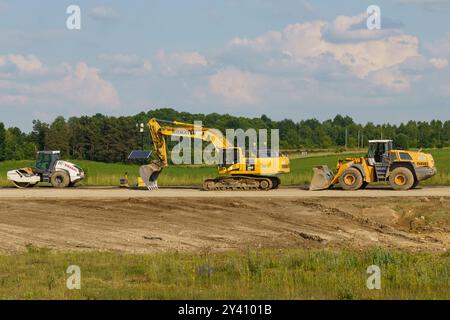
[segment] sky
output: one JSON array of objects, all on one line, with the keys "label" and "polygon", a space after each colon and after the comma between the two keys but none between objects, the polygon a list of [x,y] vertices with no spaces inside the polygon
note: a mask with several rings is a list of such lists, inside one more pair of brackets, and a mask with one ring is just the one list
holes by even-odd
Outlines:
[{"label": "sky", "polygon": [[[29,131],[35,118],[50,123],[57,115],[67,117],[100,113],[116,116],[134,114],[156,108],[171,107],[180,111],[207,113],[214,112],[255,117],[265,114],[275,120],[316,118],[322,120],[332,118],[337,114],[349,115],[359,122],[394,123],[411,120],[450,120],[450,0],[339,0],[243,0],[160,0],[99,1],[93,0],[51,1],[0,0],[0,122]],[[378,5],[381,10],[381,30],[369,30],[366,25],[368,5]],[[70,15],[66,11],[71,4],[81,8],[81,30],[69,30],[65,24]]]}]

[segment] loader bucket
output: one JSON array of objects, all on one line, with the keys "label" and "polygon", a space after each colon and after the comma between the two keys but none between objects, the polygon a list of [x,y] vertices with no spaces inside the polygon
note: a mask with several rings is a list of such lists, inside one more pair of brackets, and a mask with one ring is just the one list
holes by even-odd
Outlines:
[{"label": "loader bucket", "polygon": [[331,187],[332,182],[334,178],[334,175],[332,171],[325,165],[321,166],[313,167],[314,175],[311,182],[309,190],[314,191],[325,190]]},{"label": "loader bucket", "polygon": [[142,179],[149,190],[154,190],[158,189],[157,179],[160,173],[162,172],[163,168],[157,162],[153,162],[150,164],[141,166],[139,170],[139,174]]}]

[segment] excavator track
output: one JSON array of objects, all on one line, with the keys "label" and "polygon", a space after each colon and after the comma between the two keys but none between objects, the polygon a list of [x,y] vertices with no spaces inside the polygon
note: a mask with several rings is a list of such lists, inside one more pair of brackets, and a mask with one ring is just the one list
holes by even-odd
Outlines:
[{"label": "excavator track", "polygon": [[208,179],[204,181],[203,186],[203,191],[267,191],[275,189],[279,187],[281,180],[277,177],[251,176],[228,176],[226,177],[218,177],[214,179]]}]

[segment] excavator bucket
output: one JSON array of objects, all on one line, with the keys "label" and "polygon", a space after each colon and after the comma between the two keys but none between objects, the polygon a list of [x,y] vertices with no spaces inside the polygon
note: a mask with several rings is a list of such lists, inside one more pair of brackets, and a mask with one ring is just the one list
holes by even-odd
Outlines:
[{"label": "excavator bucket", "polygon": [[334,175],[332,171],[325,165],[321,166],[318,166],[313,168],[314,174],[310,186],[310,191],[314,191],[325,190],[331,187],[332,182],[334,178]]},{"label": "excavator bucket", "polygon": [[163,168],[156,162],[152,162],[152,163],[148,165],[144,165],[140,167],[139,172],[140,176],[149,190],[157,190],[158,188],[157,179],[160,173],[162,172]]}]

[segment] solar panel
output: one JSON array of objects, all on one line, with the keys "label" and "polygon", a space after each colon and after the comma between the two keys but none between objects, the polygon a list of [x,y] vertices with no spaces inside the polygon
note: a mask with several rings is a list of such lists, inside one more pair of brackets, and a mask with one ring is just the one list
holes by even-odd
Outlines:
[{"label": "solar panel", "polygon": [[150,156],[152,152],[151,151],[141,150],[134,150],[129,154],[128,158],[129,160],[142,159],[148,159]]}]

